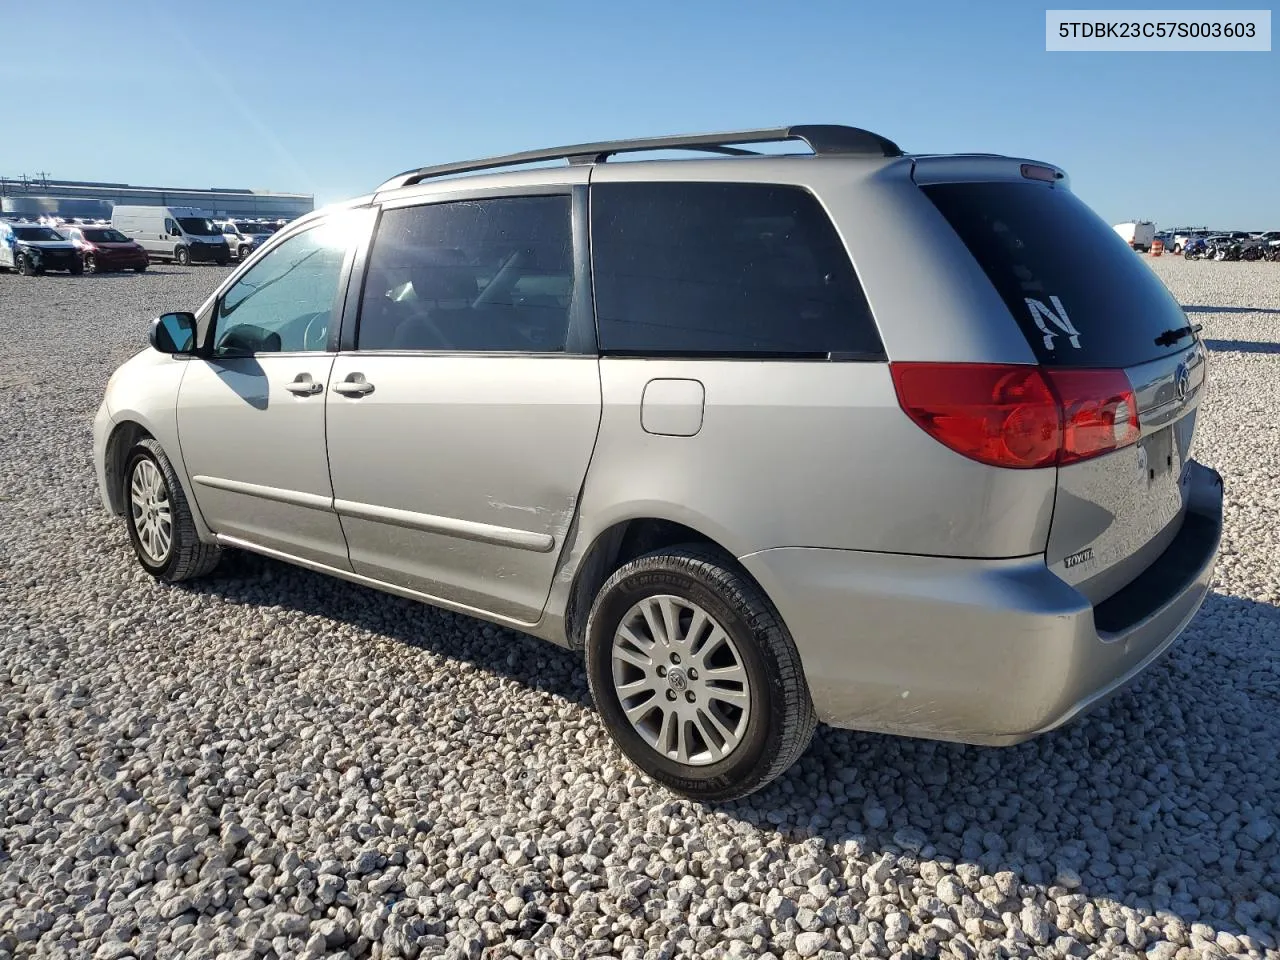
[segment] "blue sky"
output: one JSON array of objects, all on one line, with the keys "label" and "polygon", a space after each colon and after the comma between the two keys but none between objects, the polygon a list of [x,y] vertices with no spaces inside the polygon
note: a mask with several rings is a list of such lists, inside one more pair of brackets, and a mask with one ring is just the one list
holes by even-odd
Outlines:
[{"label": "blue sky", "polygon": [[514,2],[273,0],[172,3],[63,0],[58,5],[6,2],[0,46],[0,88],[8,91],[0,125],[0,172],[190,187],[226,186],[313,192],[321,203],[367,192],[391,174],[411,166],[585,140],[800,123],[850,123],[882,132],[910,151],[996,151],[1047,159],[1067,168],[1077,192],[1111,222],[1140,216],[1168,226],[1189,222],[1243,229],[1279,229],[1280,53],[1051,53],[1044,51],[1045,5],[1023,2],[956,3],[810,2]]}]

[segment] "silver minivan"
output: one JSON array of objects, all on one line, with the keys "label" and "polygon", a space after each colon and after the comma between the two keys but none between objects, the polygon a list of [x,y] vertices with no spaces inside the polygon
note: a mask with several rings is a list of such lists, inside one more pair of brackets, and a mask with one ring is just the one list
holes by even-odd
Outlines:
[{"label": "silver minivan", "polygon": [[[1222,527],[1222,478],[1192,458],[1196,418],[1205,390],[1205,347],[1172,295],[1051,164],[998,156],[907,154],[885,137],[847,126],[804,127],[590,144],[407,171],[364,197],[291,222],[191,313],[168,313],[152,323],[151,345],[113,374],[95,424],[95,461],[105,507],[123,517],[139,563],[162,581],[210,573],[224,548],[248,550],[524,631],[582,652],[594,702],[621,750],[658,782],[705,801],[744,796],[781,774],[806,750],[816,723],[988,745],[1015,744],[1069,721],[1123,686],[1168,648],[1201,606],[1214,568]],[[704,157],[607,163],[615,155],[676,150]],[[753,144],[802,142],[807,152],[755,154]]]}]

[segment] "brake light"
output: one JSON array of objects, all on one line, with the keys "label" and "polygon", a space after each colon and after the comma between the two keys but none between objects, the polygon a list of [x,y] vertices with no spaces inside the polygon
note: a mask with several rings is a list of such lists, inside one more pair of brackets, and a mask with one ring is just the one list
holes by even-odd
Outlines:
[{"label": "brake light", "polygon": [[1125,373],[1119,370],[1089,369],[1047,369],[1046,373],[1063,412],[1063,443],[1058,462],[1063,465],[1091,458],[1136,443],[1141,435],[1136,396]]},{"label": "brake light", "polygon": [[1136,398],[1124,372],[1116,370],[1063,370],[1024,365],[955,363],[893,363],[891,369],[899,404],[911,419],[934,438],[956,452],[980,462],[999,467],[1025,469],[1074,463],[1136,443],[1140,432]]},{"label": "brake light", "polygon": [[1020,166],[1020,171],[1023,177],[1027,178],[1052,182],[1063,178],[1063,174],[1059,171],[1052,167],[1038,164],[1029,164],[1025,163]]}]

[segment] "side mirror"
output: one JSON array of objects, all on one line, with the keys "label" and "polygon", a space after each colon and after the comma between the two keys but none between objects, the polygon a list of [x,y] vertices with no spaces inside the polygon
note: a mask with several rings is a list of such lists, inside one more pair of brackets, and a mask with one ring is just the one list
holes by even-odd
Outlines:
[{"label": "side mirror", "polygon": [[196,317],[187,311],[164,314],[152,322],[149,331],[149,342],[154,349],[171,355],[190,354],[194,352],[196,336]]}]

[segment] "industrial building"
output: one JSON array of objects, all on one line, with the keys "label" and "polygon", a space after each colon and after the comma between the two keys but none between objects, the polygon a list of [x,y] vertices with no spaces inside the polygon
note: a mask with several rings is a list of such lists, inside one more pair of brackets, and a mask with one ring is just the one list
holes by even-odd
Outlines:
[{"label": "industrial building", "polygon": [[31,217],[44,215],[109,218],[112,206],[119,205],[187,206],[209,211],[216,216],[292,219],[314,210],[314,196],[309,194],[283,193],[234,188],[200,189],[134,186],[129,184],[54,180],[42,175],[36,177],[24,176],[13,178],[0,177],[0,212]]}]

